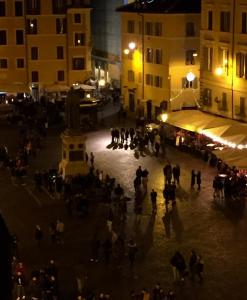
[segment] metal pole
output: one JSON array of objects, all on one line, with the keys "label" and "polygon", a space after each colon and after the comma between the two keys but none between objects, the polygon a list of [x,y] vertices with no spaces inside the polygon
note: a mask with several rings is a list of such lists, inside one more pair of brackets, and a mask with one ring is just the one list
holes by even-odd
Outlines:
[{"label": "metal pole", "polygon": [[231,107],[232,119],[234,119],[234,86],[233,66],[234,61],[235,43],[235,18],[236,4],[236,0],[234,0],[233,3],[233,9],[232,26],[232,62],[231,79]]},{"label": "metal pole", "polygon": [[141,14],[142,20],[142,100],[144,100],[144,78],[145,80],[144,71],[144,54],[145,56],[144,49],[144,16],[145,15]]}]

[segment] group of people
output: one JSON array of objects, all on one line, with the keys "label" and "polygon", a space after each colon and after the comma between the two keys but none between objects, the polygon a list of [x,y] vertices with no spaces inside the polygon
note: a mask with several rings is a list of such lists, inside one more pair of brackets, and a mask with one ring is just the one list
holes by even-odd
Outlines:
[{"label": "group of people", "polygon": [[184,282],[187,275],[193,282],[197,277],[200,283],[203,279],[204,263],[202,259],[201,255],[197,255],[196,251],[192,249],[188,264],[188,267],[187,265],[184,256],[178,251],[174,253],[170,260],[170,263],[172,267],[173,272],[173,276],[174,282],[178,282],[179,281]]},{"label": "group of people", "polygon": [[[142,126],[143,127],[138,127],[135,129],[131,127],[132,128],[111,128],[111,144],[114,145],[119,145],[120,143],[121,147],[120,148],[128,149],[129,146],[131,150],[136,149],[142,154],[144,150],[152,150],[156,157],[158,157],[160,152],[160,148],[161,148],[163,144],[161,142],[161,137],[158,131],[148,131]],[[164,151],[164,146],[163,148],[163,153]]]}]

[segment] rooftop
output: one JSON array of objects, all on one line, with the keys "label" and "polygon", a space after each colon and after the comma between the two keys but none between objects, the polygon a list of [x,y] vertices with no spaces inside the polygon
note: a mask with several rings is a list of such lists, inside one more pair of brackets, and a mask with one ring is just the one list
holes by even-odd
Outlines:
[{"label": "rooftop", "polygon": [[201,13],[201,0],[136,0],[135,2],[122,6],[116,9],[116,11],[120,12],[147,13],[153,13],[176,14]]}]

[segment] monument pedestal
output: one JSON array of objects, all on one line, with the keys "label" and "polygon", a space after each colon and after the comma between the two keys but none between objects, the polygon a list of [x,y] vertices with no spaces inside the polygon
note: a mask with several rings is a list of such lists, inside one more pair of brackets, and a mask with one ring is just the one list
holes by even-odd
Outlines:
[{"label": "monument pedestal", "polygon": [[84,175],[88,174],[89,170],[89,168],[85,160],[85,155],[86,149],[85,145],[86,137],[78,134],[70,134],[70,132],[69,131],[65,131],[61,136],[62,142],[62,159],[59,165],[59,169],[64,179],[67,176],[72,175],[72,176],[80,174],[80,175]]}]

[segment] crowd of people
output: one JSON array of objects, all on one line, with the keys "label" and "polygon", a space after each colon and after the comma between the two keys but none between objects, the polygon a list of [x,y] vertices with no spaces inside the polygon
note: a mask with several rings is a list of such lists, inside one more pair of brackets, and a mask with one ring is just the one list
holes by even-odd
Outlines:
[{"label": "crowd of people", "polygon": [[[111,145],[115,146],[117,145],[120,149],[124,148],[126,151],[129,147],[131,150],[136,149],[142,155],[145,150],[152,150],[156,157],[158,157],[160,153],[160,150],[162,146],[161,140],[161,136],[157,130],[148,131],[144,126],[140,126],[136,128],[111,128]],[[162,150],[164,153],[164,146]]]}]

